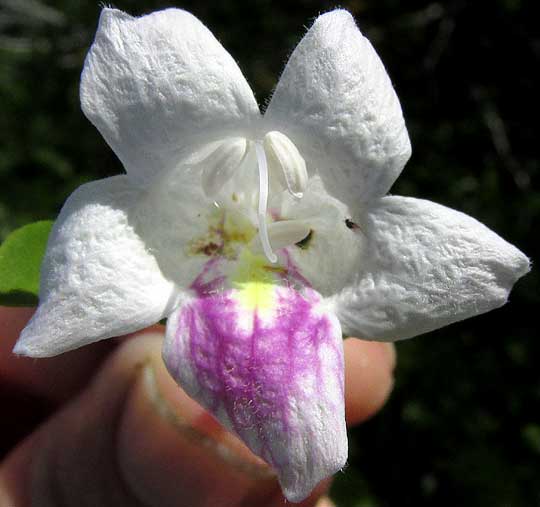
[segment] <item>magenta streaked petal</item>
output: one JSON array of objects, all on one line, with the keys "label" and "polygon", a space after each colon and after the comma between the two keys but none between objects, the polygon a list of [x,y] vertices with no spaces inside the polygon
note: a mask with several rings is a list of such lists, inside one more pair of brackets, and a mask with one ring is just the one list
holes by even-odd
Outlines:
[{"label": "magenta streaked petal", "polygon": [[[319,294],[308,288],[297,290],[285,285],[265,285],[261,287],[235,288],[218,291],[198,291],[197,297],[181,306],[168,320],[164,359],[169,371],[184,390],[209,410],[227,427],[236,433],[252,450],[275,468],[285,495],[290,501],[302,501],[318,483],[343,467],[347,457],[347,441],[344,414],[343,379],[343,351],[340,325],[336,317],[325,309]],[[246,308],[244,291],[265,291],[252,309]]]}]

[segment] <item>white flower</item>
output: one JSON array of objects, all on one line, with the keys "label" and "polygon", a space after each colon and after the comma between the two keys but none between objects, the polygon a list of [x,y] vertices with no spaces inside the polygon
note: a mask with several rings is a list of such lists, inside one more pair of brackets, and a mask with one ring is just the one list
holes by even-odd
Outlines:
[{"label": "white flower", "polygon": [[122,161],[127,174],[83,185],[66,202],[52,232],[42,270],[40,306],[16,344],[15,353],[38,357],[54,355],[101,339],[133,332],[168,317],[163,360],[178,383],[275,468],[287,498],[302,500],[320,480],[344,466],[347,444],[344,417],[342,332],[376,340],[401,340],[503,305],[514,282],[530,268],[526,256],[471,217],[424,200],[385,195],[410,156],[410,145],[399,102],[382,63],[349,14],[341,9],[320,16],[292,54],[265,114],[261,115],[254,96],[233,59],[198,20],[185,11],[169,9],[136,19],[114,9],[103,9],[96,38],[86,60],[81,83],[81,107]]}]

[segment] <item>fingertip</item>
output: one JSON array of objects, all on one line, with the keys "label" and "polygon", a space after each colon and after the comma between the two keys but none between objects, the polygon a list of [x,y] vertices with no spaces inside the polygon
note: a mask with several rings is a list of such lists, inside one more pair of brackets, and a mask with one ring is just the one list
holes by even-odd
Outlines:
[{"label": "fingertip", "polygon": [[396,355],[394,346],[390,343],[373,342],[361,340],[356,338],[349,338],[344,341],[345,363],[345,390],[346,418],[349,425],[357,424],[369,418],[381,409],[391,393],[394,382],[393,373],[396,362]]},{"label": "fingertip", "polygon": [[321,498],[320,498],[318,502],[315,507],[336,507],[335,503],[328,497],[326,496]]}]

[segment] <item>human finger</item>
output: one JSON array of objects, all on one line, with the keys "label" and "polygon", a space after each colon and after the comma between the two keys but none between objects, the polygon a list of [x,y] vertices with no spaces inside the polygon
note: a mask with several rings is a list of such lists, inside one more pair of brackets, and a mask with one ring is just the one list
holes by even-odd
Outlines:
[{"label": "human finger", "polygon": [[[96,380],[60,414],[54,418],[35,435],[12,454],[2,468],[0,475],[0,488],[13,507],[24,507],[37,497],[44,507],[55,505],[59,494],[71,505],[84,505],[84,500],[106,506],[110,498],[114,499],[113,505],[133,505],[134,499],[144,504],[165,506],[177,505],[180,497],[189,506],[281,505],[283,501],[276,478],[267,465],[257,458],[235,437],[226,431],[206,412],[178,388],[166,371],[160,358],[162,337],[156,336],[141,336],[122,345],[97,375]],[[301,506],[311,507],[326,490],[330,482],[326,481]],[[345,345],[346,355],[358,353],[357,345],[349,345]],[[372,411],[375,404],[372,399],[369,404]],[[354,402],[358,408],[359,399],[356,395]],[[363,369],[364,380],[369,369]]]},{"label": "human finger", "polygon": [[179,502],[195,507],[214,506],[261,505],[280,488],[270,468],[248,452],[227,443],[228,434],[212,425],[206,413],[176,387],[173,391],[164,393],[162,383],[171,382],[160,358],[162,337],[145,335],[124,342],[100,370],[91,385],[44,425],[28,440],[12,452],[0,470],[0,488],[6,505],[21,507],[37,504],[43,507],[62,505],[123,506],[144,505],[177,506]]},{"label": "human finger", "polygon": [[0,307],[0,384],[9,386],[12,392],[19,392],[45,399],[53,403],[63,401],[81,389],[101,362],[115,345],[109,341],[95,344],[94,346],[72,351],[56,357],[41,359],[37,360],[32,358],[16,356],[12,352],[13,347],[20,333],[36,309],[26,307],[16,308]]},{"label": "human finger", "polygon": [[373,416],[385,403],[393,387],[393,373],[396,362],[396,356],[394,344],[360,340],[356,338],[349,338],[344,341],[345,361],[345,396],[346,420],[349,425],[357,424]]}]

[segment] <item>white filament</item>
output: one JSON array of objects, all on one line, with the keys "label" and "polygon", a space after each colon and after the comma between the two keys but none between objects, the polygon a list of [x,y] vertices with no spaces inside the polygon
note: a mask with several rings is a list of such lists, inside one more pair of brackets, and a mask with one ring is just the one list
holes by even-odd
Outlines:
[{"label": "white filament", "polygon": [[268,169],[266,156],[263,145],[261,141],[257,141],[255,145],[259,174],[259,190],[258,213],[259,236],[265,255],[270,262],[275,264],[277,261],[277,257],[272,250],[269,239],[266,218],[268,198]]}]

